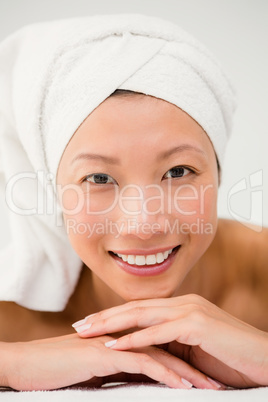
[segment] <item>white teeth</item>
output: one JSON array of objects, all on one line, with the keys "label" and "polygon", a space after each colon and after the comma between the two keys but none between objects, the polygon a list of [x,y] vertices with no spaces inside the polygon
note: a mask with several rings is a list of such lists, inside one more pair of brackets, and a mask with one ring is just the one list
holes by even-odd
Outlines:
[{"label": "white teeth", "polygon": [[131,255],[127,256],[127,262],[130,264],[134,264],[135,266],[135,256],[134,255]]},{"label": "white teeth", "polygon": [[157,263],[162,263],[164,260],[164,254],[162,253],[157,253],[156,257]]},{"label": "white teeth", "polygon": [[151,265],[156,264],[156,256],[154,255],[148,255],[146,258],[146,263],[147,265]]},{"label": "white teeth", "polygon": [[161,263],[168,258],[170,254],[171,254],[173,249],[171,249],[162,253],[158,253],[153,255],[131,255],[115,254],[119,257],[125,262],[126,262],[131,265],[136,265],[140,266],[145,265],[152,265],[157,263]]},{"label": "white teeth", "polygon": [[135,261],[136,265],[145,265],[146,260],[145,256],[141,255],[137,255]]}]

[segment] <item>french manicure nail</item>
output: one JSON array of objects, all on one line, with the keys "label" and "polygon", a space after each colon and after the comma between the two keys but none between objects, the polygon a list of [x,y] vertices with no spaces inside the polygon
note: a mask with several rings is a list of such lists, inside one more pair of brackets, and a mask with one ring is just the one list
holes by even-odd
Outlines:
[{"label": "french manicure nail", "polygon": [[75,328],[80,326],[86,323],[88,317],[87,317],[83,319],[78,321],[73,324],[72,323],[72,327],[74,327]]},{"label": "french manicure nail", "polygon": [[110,347],[116,344],[117,340],[112,340],[105,343],[106,348],[107,347]]},{"label": "french manicure nail", "polygon": [[186,380],[187,379],[181,378],[181,382],[186,386],[188,387],[186,388],[192,388],[193,384]]},{"label": "french manicure nail", "polygon": [[72,324],[72,328],[73,327],[75,328],[85,324],[87,321],[87,319],[93,317],[95,314],[96,316],[96,313],[92,313],[94,314],[91,314],[87,316],[83,319],[76,322]]},{"label": "french manicure nail", "polygon": [[221,384],[214,380],[209,377],[207,377],[208,381],[213,385],[217,387],[218,389],[222,387],[222,384]]},{"label": "french manicure nail", "polygon": [[91,324],[79,325],[78,327],[74,327],[75,330],[79,333],[81,333],[89,329],[90,329],[90,328],[92,324],[90,323]]}]

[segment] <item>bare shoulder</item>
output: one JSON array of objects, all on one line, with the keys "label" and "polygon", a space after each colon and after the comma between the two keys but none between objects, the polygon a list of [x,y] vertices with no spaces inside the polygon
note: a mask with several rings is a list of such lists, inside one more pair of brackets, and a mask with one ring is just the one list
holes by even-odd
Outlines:
[{"label": "bare shoulder", "polygon": [[218,229],[215,238],[215,248],[219,253],[221,261],[221,280],[225,289],[221,303],[222,308],[241,319],[259,328],[268,331],[267,311],[268,307],[268,294],[267,290],[268,284],[268,228],[247,227],[238,222],[220,219]]},{"label": "bare shoulder", "polygon": [[247,266],[251,271],[254,267],[255,272],[259,272],[263,275],[268,275],[268,228],[261,228],[257,226],[246,226],[239,222],[225,219],[220,219],[215,240],[220,246],[223,252],[228,250],[228,254],[231,255],[234,262],[237,266],[239,265],[243,266],[243,271]]}]

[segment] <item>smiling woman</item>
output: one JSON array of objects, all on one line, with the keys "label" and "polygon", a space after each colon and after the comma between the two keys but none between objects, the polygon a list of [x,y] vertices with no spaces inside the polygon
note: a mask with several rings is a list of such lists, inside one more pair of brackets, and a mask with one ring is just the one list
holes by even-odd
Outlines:
[{"label": "smiling woman", "polygon": [[[144,95],[135,95],[122,99],[117,96],[110,97],[91,113],[75,133],[65,150],[58,169],[57,184],[62,189],[71,185],[77,186],[77,191],[65,192],[62,204],[66,226],[70,228],[68,220],[72,221],[72,230],[67,231],[70,242],[86,266],[90,267],[93,277],[101,278],[99,292],[104,294],[112,290],[118,299],[129,300],[158,297],[168,297],[178,295],[181,284],[186,275],[208,247],[216,233],[217,221],[216,205],[217,201],[218,174],[215,153],[210,140],[202,128],[189,116],[177,107],[163,100]],[[120,227],[120,236],[115,236],[114,232],[98,231],[89,237],[87,231],[80,232],[74,229],[85,224],[89,227],[93,227],[97,224],[105,227],[108,221],[110,228]],[[206,233],[193,234],[189,228],[202,219],[203,224],[211,228],[210,234]],[[70,162],[73,157],[76,162],[76,170]],[[147,119],[141,119],[140,115],[145,115]],[[94,154],[82,153],[88,150]],[[145,255],[148,261],[145,265]],[[173,231],[166,230],[173,227]]]},{"label": "smiling woman", "polygon": [[1,256],[1,275],[6,278],[6,265],[10,267],[8,279],[0,283],[0,320],[6,324],[0,328],[0,384],[20,390],[47,390],[78,384],[100,386],[106,382],[141,380],[161,382],[172,388],[224,389],[228,386],[243,388],[268,385],[267,282],[267,252],[268,230],[257,231],[241,226],[235,222],[217,219],[217,196],[226,143],[231,130],[234,107],[233,90],[218,64],[203,46],[177,26],[162,20],[139,15],[90,17],[29,26],[8,38],[1,46],[0,106],[2,122],[1,145],[7,182],[7,198],[19,214],[12,218],[14,242]]}]

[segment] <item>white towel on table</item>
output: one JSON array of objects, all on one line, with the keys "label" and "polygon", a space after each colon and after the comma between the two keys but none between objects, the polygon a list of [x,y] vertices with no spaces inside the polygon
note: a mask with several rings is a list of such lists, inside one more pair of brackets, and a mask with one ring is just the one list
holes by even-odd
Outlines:
[{"label": "white towel on table", "polygon": [[163,386],[155,385],[135,385],[130,384],[126,385],[116,385],[105,388],[89,390],[70,389],[53,391],[21,392],[15,392],[9,391],[0,393],[1,402],[29,402],[33,401],[44,402],[72,402],[75,400],[82,402],[92,401],[97,402],[133,402],[150,400],[156,402],[238,402],[267,402],[268,398],[268,387],[257,388],[244,390],[229,390],[221,391],[192,389],[188,390],[172,389]]},{"label": "white towel on table", "polygon": [[11,220],[12,244],[0,253],[0,300],[9,300],[31,309],[51,311],[63,310],[76,285],[81,269],[81,261],[69,244],[61,220],[61,212],[55,195],[55,177],[61,156],[72,135],[87,116],[116,89],[127,89],[155,96],[173,103],[185,111],[201,125],[211,139],[220,163],[222,163],[226,142],[231,130],[233,113],[235,105],[233,91],[221,68],[204,46],[174,24],[154,17],[121,14],[89,17],[35,24],[25,27],[9,37],[0,46],[0,153],[7,184],[7,200],[12,209]]}]

